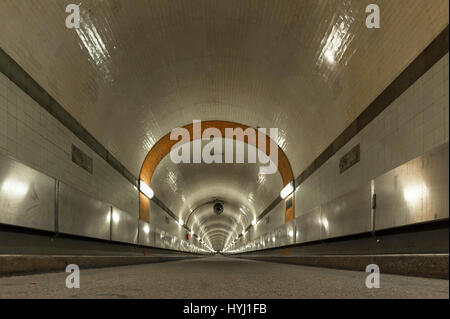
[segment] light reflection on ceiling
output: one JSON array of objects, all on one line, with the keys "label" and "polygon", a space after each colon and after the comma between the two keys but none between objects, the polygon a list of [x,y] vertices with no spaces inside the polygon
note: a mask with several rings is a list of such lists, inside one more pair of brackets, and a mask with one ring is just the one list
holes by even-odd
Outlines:
[{"label": "light reflection on ceiling", "polygon": [[[345,11],[338,10],[332,19],[330,26],[331,30],[327,38],[322,40],[322,50],[316,62],[316,64],[320,66],[325,64],[332,68],[335,64],[340,63],[351,43],[355,35],[350,30],[351,27],[355,20],[351,7],[347,7]],[[352,56],[348,55],[347,60]]]}]

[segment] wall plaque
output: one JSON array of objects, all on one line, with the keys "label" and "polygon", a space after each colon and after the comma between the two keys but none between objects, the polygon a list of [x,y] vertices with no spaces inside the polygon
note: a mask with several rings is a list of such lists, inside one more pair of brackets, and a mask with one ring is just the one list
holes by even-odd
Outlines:
[{"label": "wall plaque", "polygon": [[348,169],[360,161],[360,144],[358,144],[342,157],[339,164],[340,172],[341,174]]},{"label": "wall plaque", "polygon": [[91,174],[93,173],[93,159],[86,154],[74,145],[72,145],[72,160],[73,162],[87,171]]}]

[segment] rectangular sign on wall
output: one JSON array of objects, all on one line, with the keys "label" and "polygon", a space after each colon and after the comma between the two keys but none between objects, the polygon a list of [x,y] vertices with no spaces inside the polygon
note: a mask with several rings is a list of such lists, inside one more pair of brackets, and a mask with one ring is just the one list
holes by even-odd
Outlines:
[{"label": "rectangular sign on wall", "polygon": [[91,157],[90,157],[74,145],[72,145],[72,160],[73,162],[87,171],[91,174],[93,173],[93,161]]},{"label": "rectangular sign on wall", "polygon": [[360,161],[360,144],[358,144],[354,147],[340,159],[339,168],[340,168],[340,172],[341,174],[348,169]]}]

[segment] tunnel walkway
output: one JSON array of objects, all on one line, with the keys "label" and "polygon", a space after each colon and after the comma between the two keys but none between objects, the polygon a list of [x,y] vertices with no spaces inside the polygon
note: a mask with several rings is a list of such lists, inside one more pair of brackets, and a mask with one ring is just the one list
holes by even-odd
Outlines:
[{"label": "tunnel walkway", "polygon": [[65,287],[65,281],[68,274],[64,272],[33,275],[6,277],[0,278],[0,298],[173,298],[223,298],[227,299],[240,298],[262,299],[267,298],[449,298],[449,280],[444,280],[381,274],[380,289],[369,289],[364,285],[367,273],[359,272],[247,260],[218,256],[151,264],[81,270],[79,289],[69,289]]}]

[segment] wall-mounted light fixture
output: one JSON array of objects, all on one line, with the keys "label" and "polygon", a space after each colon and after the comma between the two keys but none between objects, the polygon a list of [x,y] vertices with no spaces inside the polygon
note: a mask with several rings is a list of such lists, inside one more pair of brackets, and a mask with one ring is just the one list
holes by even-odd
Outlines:
[{"label": "wall-mounted light fixture", "polygon": [[154,194],[154,191],[142,180],[140,180],[139,185],[140,192],[141,192],[150,199],[153,198]]},{"label": "wall-mounted light fixture", "polygon": [[284,199],[288,197],[294,190],[294,185],[293,181],[291,181],[281,190],[280,195],[282,199]]}]

